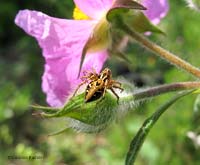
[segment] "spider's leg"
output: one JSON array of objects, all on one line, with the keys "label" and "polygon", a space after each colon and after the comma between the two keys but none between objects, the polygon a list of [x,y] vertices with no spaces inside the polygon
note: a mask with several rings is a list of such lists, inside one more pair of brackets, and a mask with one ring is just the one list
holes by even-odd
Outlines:
[{"label": "spider's leg", "polygon": [[73,97],[74,97],[81,86],[87,82],[88,81],[82,81],[84,82],[80,83],[74,92],[72,96]]},{"label": "spider's leg", "polygon": [[96,75],[97,75],[97,73],[94,67],[92,67],[92,73]]},{"label": "spider's leg", "polygon": [[110,86],[114,88],[117,88],[121,90],[120,92],[122,92],[124,90],[121,86],[122,84],[121,83],[114,80],[113,79],[110,83]]},{"label": "spider's leg", "polygon": [[112,92],[117,98],[117,102],[119,105],[119,97],[112,87],[110,88],[109,88]]},{"label": "spider's leg", "polygon": [[124,89],[120,86],[118,86],[114,84],[112,86],[113,88],[117,88],[121,90],[120,92],[122,92]]},{"label": "spider's leg", "polygon": [[119,84],[117,85],[121,86],[121,83],[117,81],[114,80],[110,81],[114,84]]},{"label": "spider's leg", "polygon": [[106,78],[104,86],[103,93],[102,97],[104,97],[106,90],[110,88],[109,86],[109,82]]}]

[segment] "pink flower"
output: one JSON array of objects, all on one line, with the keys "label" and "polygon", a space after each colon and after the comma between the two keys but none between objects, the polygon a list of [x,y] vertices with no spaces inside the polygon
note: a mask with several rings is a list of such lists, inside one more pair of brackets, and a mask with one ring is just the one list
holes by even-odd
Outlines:
[{"label": "pink flower", "polygon": [[142,0],[142,4],[148,9],[145,11],[144,10],[144,14],[150,19],[153,24],[157,24],[159,23],[161,19],[165,17],[169,9],[168,1],[166,0]]},{"label": "pink flower", "polygon": [[[80,81],[77,77],[83,48],[90,37],[94,34],[94,30],[110,8],[112,7],[114,0],[74,0],[76,6],[90,19],[82,20],[71,20],[56,18],[51,17],[41,12],[34,11],[28,10],[20,10],[15,19],[15,23],[20,27],[27,33],[32,36],[36,38],[42,50],[43,55],[45,59],[45,66],[44,73],[42,77],[42,88],[43,92],[47,94],[47,101],[50,105],[56,107],[61,106],[66,102],[66,97],[70,95],[77,86]],[[94,67],[98,73],[100,71],[104,63],[108,57],[108,53],[105,46],[100,49],[93,51],[87,52],[82,68],[81,75],[83,70],[89,70]],[[154,3],[147,3],[148,0],[143,0],[145,5],[148,9],[145,14],[156,23],[166,14],[168,7],[166,0],[157,0],[151,1]]]}]

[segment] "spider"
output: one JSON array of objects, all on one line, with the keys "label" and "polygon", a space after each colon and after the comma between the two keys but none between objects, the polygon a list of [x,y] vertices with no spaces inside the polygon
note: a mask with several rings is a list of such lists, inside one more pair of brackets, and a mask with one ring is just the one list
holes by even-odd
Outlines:
[{"label": "spider", "polygon": [[80,87],[84,84],[88,83],[85,94],[85,102],[88,102],[93,101],[102,97],[104,97],[105,93],[107,89],[110,89],[112,93],[116,96],[117,100],[117,102],[119,101],[119,97],[115,91],[114,92],[114,88],[117,88],[121,90],[122,93],[123,89],[122,87],[121,89],[121,83],[116,81],[112,79],[112,74],[110,69],[109,68],[105,68],[100,74],[97,74],[94,68],[92,72],[83,72],[84,76],[81,77],[82,82],[79,84],[73,95],[74,97]]}]

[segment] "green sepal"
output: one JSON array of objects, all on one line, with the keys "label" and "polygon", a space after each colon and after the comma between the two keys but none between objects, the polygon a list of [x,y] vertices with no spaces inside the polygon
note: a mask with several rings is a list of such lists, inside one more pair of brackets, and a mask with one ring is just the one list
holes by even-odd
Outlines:
[{"label": "green sepal", "polygon": [[52,108],[48,107],[45,108],[41,106],[34,106],[34,108],[39,109],[43,111],[43,112],[39,114],[43,117],[49,118],[68,117],[93,126],[98,126],[109,122],[112,121],[115,114],[115,111],[118,104],[116,98],[112,96],[109,92],[106,92],[105,96],[97,100],[91,102],[85,103],[84,97],[86,95],[83,93],[74,97],[67,102],[64,106],[57,111],[46,111]]},{"label": "green sepal", "polygon": [[98,23],[94,28],[92,34],[91,34],[83,48],[81,56],[81,59],[79,67],[78,78],[80,75],[80,74],[85,57],[87,53],[92,53],[104,50],[108,48],[111,42],[110,31],[110,27],[109,22],[105,19],[101,19]]},{"label": "green sepal", "polygon": [[[141,10],[146,10],[146,8],[140,4],[136,2],[132,1],[135,4],[131,4],[133,5],[132,8],[127,6],[119,5],[116,7],[111,8],[108,12],[106,16],[107,20],[113,24],[116,27],[120,28],[121,20],[131,28],[132,28],[136,31],[142,33],[146,32],[150,32],[159,33],[165,35],[165,33],[160,29],[156,26],[151,23],[151,22],[144,14]],[[135,9],[136,10],[131,10],[131,9]],[[115,6],[114,4],[113,6]]]},{"label": "green sepal", "polygon": [[52,114],[60,110],[59,109],[59,108],[50,107],[38,105],[37,104],[29,106],[35,110],[42,110],[43,112],[50,113],[51,114],[52,112]]},{"label": "green sepal", "polygon": [[69,130],[69,127],[67,127],[65,128],[60,130],[52,133],[48,134],[48,136],[53,136],[61,134]]},{"label": "green sepal", "polygon": [[131,0],[116,0],[115,2],[109,11],[107,12],[106,17],[109,22],[111,22],[115,21],[115,20],[118,16],[123,15],[123,14],[128,12],[130,9],[145,10],[147,9],[142,5],[135,1]]},{"label": "green sepal", "polygon": [[124,15],[123,19],[125,24],[126,23],[130,28],[132,28],[136,31],[140,33],[149,32],[159,33],[165,35],[165,33],[156,26],[152,24],[149,20],[144,14],[145,13],[143,13],[139,11],[133,11],[135,12],[130,12],[125,15]]}]

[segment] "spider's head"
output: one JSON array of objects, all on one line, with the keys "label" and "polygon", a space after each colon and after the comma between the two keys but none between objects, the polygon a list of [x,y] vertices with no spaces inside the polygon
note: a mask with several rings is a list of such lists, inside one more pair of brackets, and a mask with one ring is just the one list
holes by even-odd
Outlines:
[{"label": "spider's head", "polygon": [[102,79],[107,78],[107,79],[111,79],[112,75],[111,70],[109,68],[105,68],[100,74],[100,78]]}]

